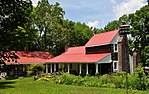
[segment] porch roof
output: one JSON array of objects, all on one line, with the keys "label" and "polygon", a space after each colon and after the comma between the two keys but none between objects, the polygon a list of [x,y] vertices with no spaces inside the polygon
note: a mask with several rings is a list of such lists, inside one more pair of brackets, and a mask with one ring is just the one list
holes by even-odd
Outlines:
[{"label": "porch roof", "polygon": [[19,57],[15,60],[10,59],[9,61],[7,60],[3,61],[7,64],[5,65],[16,64],[29,64],[40,63],[44,63],[48,61],[49,59],[53,58],[53,57],[52,53],[48,52],[44,52],[38,51],[31,52],[17,51],[15,54]]},{"label": "porch roof", "polygon": [[53,63],[93,63],[97,62],[106,57],[110,55],[112,53],[107,53],[93,54],[85,54],[85,47],[84,46],[80,46],[78,47],[74,47],[68,48],[68,50],[64,53],[54,58],[49,60],[48,62]]}]

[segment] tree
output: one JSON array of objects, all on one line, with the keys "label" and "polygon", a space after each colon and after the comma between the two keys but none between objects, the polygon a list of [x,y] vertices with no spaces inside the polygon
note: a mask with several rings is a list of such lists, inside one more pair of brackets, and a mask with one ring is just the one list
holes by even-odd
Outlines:
[{"label": "tree", "polygon": [[144,67],[147,63],[149,56],[148,52],[149,38],[148,39],[149,33],[149,5],[147,5],[143,7],[139,10],[134,13],[129,15],[130,21],[130,23],[132,27],[131,32],[133,39],[134,47],[138,52],[140,56],[140,62],[144,64],[143,65]]},{"label": "tree", "polygon": [[38,3],[37,7],[35,7],[34,14],[34,22],[33,24],[37,29],[39,33],[39,35],[36,41],[37,46],[38,44],[39,50],[41,50],[46,51],[50,49],[52,45],[51,40],[52,33],[56,31],[54,29],[60,28],[59,27],[62,22],[64,13],[64,12],[61,7],[58,6],[61,4],[57,3],[55,5],[49,4],[48,0],[42,0],[42,1]]},{"label": "tree", "polygon": [[31,64],[28,69],[28,71],[31,71],[30,75],[39,75],[44,69],[45,68],[43,64]]},{"label": "tree", "polygon": [[61,8],[59,3],[53,4],[48,4],[50,3],[46,0],[42,0],[42,1],[38,3],[37,8],[36,6],[33,10],[33,22],[31,26],[34,26],[38,32],[39,33],[37,37],[35,39],[35,44],[38,50],[46,51],[50,51],[51,52],[55,55],[58,55],[64,52],[67,45],[68,46],[74,46],[83,45],[90,39],[93,34],[93,30],[90,29],[84,22],[83,24],[78,22],[78,23],[67,20],[64,20],[64,12],[62,8]]},{"label": "tree", "polygon": [[114,30],[119,29],[119,25],[123,20],[127,25],[129,23],[129,19],[128,15],[124,15],[122,16],[117,20],[112,21],[107,24],[104,28],[100,29],[101,32],[104,32]]},{"label": "tree", "polygon": [[104,27],[104,31],[108,31],[115,30],[119,28],[119,21],[117,20],[115,20],[109,23]]},{"label": "tree", "polygon": [[21,33],[23,32],[18,31],[16,31],[20,29],[20,27],[24,27],[25,24],[28,20],[28,16],[29,16],[32,9],[31,1],[29,0],[21,1],[23,0],[2,0],[1,3],[2,6],[0,8],[1,8],[1,12],[0,13],[1,13],[0,17],[1,21],[1,25],[0,40],[1,38],[0,43],[0,50],[2,50],[2,48],[7,46],[8,47],[11,49],[15,49],[14,46],[16,47],[17,46],[15,42],[21,38],[16,38],[16,35]]},{"label": "tree", "polygon": [[89,39],[93,36],[93,30],[90,29],[92,28],[90,28],[85,24],[83,22],[83,24],[79,22],[74,22],[67,20],[63,20],[62,24],[58,26],[57,25],[57,29],[53,29],[56,31],[52,32],[51,40],[53,44],[53,45],[51,49],[52,52],[56,55],[58,55],[64,52],[67,47],[80,46],[82,46],[86,44]]},{"label": "tree", "polygon": [[18,49],[23,48],[26,36],[26,31],[24,29],[24,25],[25,25],[27,21],[28,23],[29,18],[28,18],[32,10],[32,8],[31,1],[29,0],[1,0],[0,13],[1,24],[0,39],[0,59],[4,57],[9,57],[10,55],[10,53],[6,53],[9,55],[7,56],[4,55],[5,52],[9,52],[10,50],[14,50]]}]

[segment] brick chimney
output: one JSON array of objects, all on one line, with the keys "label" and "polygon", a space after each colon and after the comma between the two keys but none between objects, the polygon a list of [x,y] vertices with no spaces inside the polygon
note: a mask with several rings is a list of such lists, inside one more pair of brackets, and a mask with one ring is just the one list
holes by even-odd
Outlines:
[{"label": "brick chimney", "polygon": [[125,22],[121,22],[120,25],[119,30],[120,28],[119,32],[118,47],[118,61],[119,63],[118,68],[119,66],[118,70],[120,71],[124,71],[129,73],[130,71],[129,56],[129,50],[128,43],[127,34],[131,33],[129,32],[130,28],[130,26],[125,24]]}]

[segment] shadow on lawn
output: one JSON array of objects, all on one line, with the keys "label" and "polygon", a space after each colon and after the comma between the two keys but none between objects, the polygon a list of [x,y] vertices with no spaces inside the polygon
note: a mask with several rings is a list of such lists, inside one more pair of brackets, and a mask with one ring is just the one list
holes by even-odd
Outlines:
[{"label": "shadow on lawn", "polygon": [[9,81],[5,82],[7,81],[3,82],[0,82],[0,89],[13,88],[15,87],[13,86],[11,85],[15,83],[16,82]]}]

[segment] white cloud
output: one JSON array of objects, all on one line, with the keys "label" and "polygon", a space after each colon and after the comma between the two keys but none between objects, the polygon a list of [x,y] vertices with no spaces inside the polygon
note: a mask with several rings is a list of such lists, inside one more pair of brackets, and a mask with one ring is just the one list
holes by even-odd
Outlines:
[{"label": "white cloud", "polygon": [[32,1],[32,4],[35,8],[38,4],[38,1],[42,1],[40,0],[30,0]]},{"label": "white cloud", "polygon": [[109,1],[113,4],[116,4],[116,0],[111,0]]},{"label": "white cloud", "polygon": [[125,14],[129,14],[134,12],[139,9],[146,4],[144,2],[147,0],[124,0],[124,1],[119,4],[118,4],[114,6],[113,7],[113,11],[115,14],[115,15],[117,18]]},{"label": "white cloud", "polygon": [[99,26],[99,21],[96,20],[96,21],[91,22],[87,22],[86,24],[87,26],[97,28],[98,24]]}]

